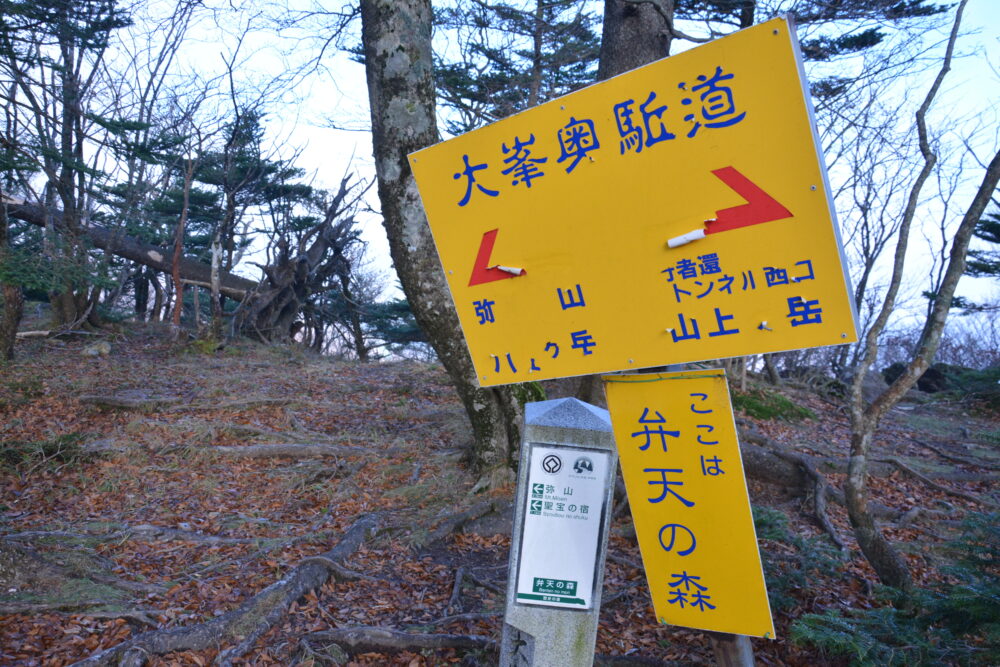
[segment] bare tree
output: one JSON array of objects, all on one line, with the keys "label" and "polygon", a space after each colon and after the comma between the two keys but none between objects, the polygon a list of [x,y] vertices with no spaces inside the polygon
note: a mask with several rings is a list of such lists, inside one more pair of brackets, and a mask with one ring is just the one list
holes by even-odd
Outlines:
[{"label": "bare tree", "polygon": [[976,223],[981,217],[1000,178],[1000,151],[987,165],[980,186],[968,207],[954,236],[946,268],[914,355],[899,378],[870,404],[866,404],[862,392],[863,379],[878,355],[878,339],[893,312],[902,281],[911,228],[919,206],[922,189],[932,174],[938,158],[930,143],[927,125],[927,114],[951,66],[962,16],[967,0],[962,0],[958,6],[940,70],[916,114],[917,133],[923,164],[910,190],[903,210],[895,250],[892,274],[881,308],[864,341],[864,355],[855,368],[850,393],[851,431],[851,450],[845,492],[849,516],[861,549],[884,583],[905,590],[912,587],[912,577],[907,565],[878,528],[868,506],[867,470],[869,453],[880,419],[916,382],[931,363],[936,352],[958,282],[964,271],[969,243]]}]

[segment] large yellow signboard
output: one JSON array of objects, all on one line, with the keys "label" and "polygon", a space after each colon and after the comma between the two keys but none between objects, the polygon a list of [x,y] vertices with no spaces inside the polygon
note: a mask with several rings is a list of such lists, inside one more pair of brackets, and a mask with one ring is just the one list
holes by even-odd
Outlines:
[{"label": "large yellow signboard", "polygon": [[411,155],[410,161],[480,381],[483,386],[851,342],[856,340],[855,321],[823,168],[819,161],[793,30],[780,18],[652,64]]},{"label": "large yellow signboard", "polygon": [[774,630],[760,561],[725,375],[721,370],[641,375],[604,376],[605,386],[621,465],[656,616],[663,623],[707,630],[774,638]]}]

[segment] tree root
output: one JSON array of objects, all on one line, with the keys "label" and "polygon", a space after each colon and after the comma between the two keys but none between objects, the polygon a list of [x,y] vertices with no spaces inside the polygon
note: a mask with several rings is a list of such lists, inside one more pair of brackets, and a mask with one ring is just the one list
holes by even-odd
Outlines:
[{"label": "tree root", "polygon": [[984,505],[992,508],[996,508],[1000,507],[999,505],[988,498],[980,496],[976,496],[966,492],[950,488],[934,481],[906,464],[896,457],[890,457],[879,461],[891,463],[900,470],[933,488],[944,493],[970,501],[974,503]]},{"label": "tree root", "polygon": [[927,442],[913,438],[910,438],[912,442],[929,450],[937,454],[943,458],[950,461],[977,468],[993,470],[1000,470],[1000,466],[985,461],[968,459],[948,453],[933,445]]},{"label": "tree root", "polygon": [[224,410],[236,411],[275,406],[280,407],[298,404],[300,400],[288,398],[257,397],[231,401],[207,401],[176,406],[171,408],[171,412],[209,411]]},{"label": "tree root", "polygon": [[[106,665],[133,666],[140,667],[151,656],[186,650],[204,650],[235,642],[235,645],[221,652],[216,659],[216,664],[226,666],[249,651],[257,640],[280,621],[291,604],[326,583],[334,571],[324,562],[317,562],[314,557],[298,565],[284,577],[245,602],[236,609],[205,623],[173,629],[146,632],[116,646],[74,663],[75,667]],[[358,549],[379,524],[374,515],[365,515],[354,522],[334,548],[322,554],[321,558],[338,564]]]},{"label": "tree root", "polygon": [[464,576],[467,579],[476,585],[492,592],[498,595],[504,595],[504,591],[502,588],[482,579],[467,571]]},{"label": "tree root", "polygon": [[470,613],[462,613],[446,616],[435,620],[418,623],[411,626],[419,628],[446,624],[458,621],[478,620],[482,620],[504,616],[504,612],[472,612]]},{"label": "tree root", "polygon": [[465,574],[465,566],[461,566],[456,570],[455,579],[449,601],[445,612],[450,613],[461,610],[461,589]]},{"label": "tree root", "polygon": [[124,609],[120,610],[96,610],[84,612],[87,617],[98,619],[124,619],[136,626],[145,626],[154,629],[158,627],[158,622],[156,618],[159,613],[157,609]]},{"label": "tree root", "polygon": [[428,536],[416,547],[425,549],[431,545],[444,539],[458,531],[465,525],[495,510],[495,503],[491,501],[484,501],[467,510],[448,515],[436,521],[432,526],[436,526]]},{"label": "tree root", "polygon": [[594,655],[594,667],[681,667],[688,664],[674,661],[663,661],[653,658],[648,658],[640,656],[618,656]]},{"label": "tree root", "polygon": [[643,572],[644,570],[643,566],[637,562],[622,556],[617,555],[609,551],[606,556],[607,559],[620,565],[638,570],[638,571]]},{"label": "tree root", "polygon": [[373,450],[368,448],[329,444],[281,443],[259,444],[239,446],[214,446],[201,448],[197,451],[233,458],[294,458],[337,457],[342,456],[355,457],[385,454],[387,452]]},{"label": "tree root", "polygon": [[185,530],[147,524],[133,526],[122,526],[120,530],[108,533],[74,533],[66,531],[30,531],[2,536],[4,540],[21,542],[42,539],[60,539],[68,541],[91,542],[103,542],[132,540],[141,541],[185,541],[210,544],[244,544],[265,541],[269,538],[236,538],[222,537]]},{"label": "tree root", "polygon": [[645,585],[645,580],[640,579],[635,581],[629,582],[623,585],[614,593],[606,598],[602,598],[601,603],[602,608],[603,608],[612,604],[621,598],[632,593],[635,589]]},{"label": "tree root", "polygon": [[306,558],[300,561],[299,565],[310,563],[319,563],[331,570],[338,580],[345,581],[357,581],[361,580],[365,581],[374,582],[382,581],[381,579],[363,574],[349,569],[343,566],[339,563],[325,556],[320,555]]},{"label": "tree root", "polygon": [[905,528],[912,527],[921,531],[933,537],[941,542],[947,542],[948,538],[924,526],[915,525],[914,522],[922,515],[936,518],[940,520],[949,518],[951,515],[946,512],[937,511],[917,506],[912,508],[903,514],[895,523],[896,528]]},{"label": "tree root", "polygon": [[[813,514],[818,523],[830,537],[833,542],[845,556],[848,552],[848,548],[829,518],[827,511],[827,499],[830,494],[830,488],[824,476],[809,458],[801,454],[791,452],[778,447],[765,436],[749,429],[744,429],[740,436],[758,445],[772,457],[794,466],[812,482],[813,502]],[[782,479],[792,479],[796,477],[785,470]],[[802,488],[808,488],[804,480],[798,486]]]},{"label": "tree root", "polygon": [[[271,552],[304,542],[321,540],[334,535],[333,531],[316,532],[314,527],[306,534],[286,539],[264,538],[255,538],[251,540],[266,543],[254,552],[236,562],[228,561],[211,564],[189,574],[194,577],[201,577],[216,570],[234,565],[239,568],[248,563]],[[359,579],[364,575],[358,575]]]},{"label": "tree root", "polygon": [[[27,613],[51,610],[58,611],[99,606],[122,605],[127,591],[153,594],[164,593],[165,587],[153,584],[123,580],[110,572],[111,562],[90,551],[71,549],[42,553],[15,540],[1,538],[0,543],[0,590],[6,599],[0,602],[0,613]],[[92,591],[90,599],[81,599],[81,594],[73,593],[82,587]],[[22,601],[16,599],[27,594],[40,597]]]},{"label": "tree root", "polygon": [[93,599],[95,600],[72,601],[45,603],[11,602],[0,602],[0,616],[25,613],[33,614],[57,611],[78,612],[84,613],[89,608],[113,605],[119,603],[118,601]]},{"label": "tree root", "polygon": [[0,616],[16,614],[36,614],[52,612],[68,612],[97,619],[124,619],[136,625],[156,628],[158,624],[155,618],[159,611],[154,609],[115,609],[121,601],[97,600],[45,603],[22,603],[16,602],[0,603]]},{"label": "tree root", "polygon": [[244,544],[265,541],[266,538],[234,538],[198,533],[191,531],[147,524],[141,524],[136,526],[128,527],[116,535],[114,539],[131,539],[153,541],[184,541],[208,544]]},{"label": "tree root", "polygon": [[183,400],[180,396],[160,396],[146,395],[140,392],[126,392],[121,394],[109,395],[82,395],[77,398],[81,403],[95,406],[104,410],[119,410],[145,412],[153,412],[167,407],[175,406]]},{"label": "tree root", "polygon": [[826,510],[828,485],[824,476],[802,457],[796,457],[800,459],[799,463],[814,480],[814,515],[821,526],[829,535],[831,539],[845,557],[849,552],[848,548],[831,522]]},{"label": "tree root", "polygon": [[317,646],[323,646],[328,652],[330,644],[335,644],[345,652],[351,655],[370,652],[389,653],[453,648],[497,652],[497,642],[493,638],[476,635],[411,633],[383,627],[362,626],[351,628],[340,628],[306,634],[300,640],[300,647],[310,652],[318,653]]}]

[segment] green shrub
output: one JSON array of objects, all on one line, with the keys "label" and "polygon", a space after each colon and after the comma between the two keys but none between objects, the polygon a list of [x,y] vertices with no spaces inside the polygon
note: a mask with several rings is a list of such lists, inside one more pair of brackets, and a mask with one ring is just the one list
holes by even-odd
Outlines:
[{"label": "green shrub", "polygon": [[[945,399],[972,399],[995,411],[1000,411],[1000,367],[977,369],[942,363],[933,363],[917,382],[917,388],[922,391],[933,393],[940,392]],[[901,375],[905,366],[898,362],[882,370],[884,379],[890,384]]]},{"label": "green shrub", "polygon": [[210,354],[214,354],[222,349],[222,343],[211,336],[205,336],[189,341],[185,349],[195,354],[205,355]]},{"label": "green shrub", "polygon": [[957,634],[981,634],[986,641],[985,648],[993,664],[1000,663],[1000,513],[980,514],[976,513],[965,520],[961,537],[948,545],[947,550],[954,559],[954,564],[945,570],[959,583],[940,593],[936,592],[926,601],[928,623],[940,624]]},{"label": "green shrub", "polygon": [[[791,636],[795,643],[811,645],[829,655],[848,659],[852,665],[936,665],[940,664],[985,665],[1000,665],[1000,523],[1000,514],[978,515],[968,518],[961,537],[948,545],[946,551],[955,561],[944,570],[953,577],[953,583],[943,585],[937,590],[917,591],[904,609],[887,605],[865,610],[851,610],[846,614],[836,610],[821,614],[806,614],[793,623]],[[884,594],[900,599],[898,590],[884,589]]]},{"label": "green shrub", "polygon": [[546,393],[544,388],[537,382],[526,382],[517,384],[511,385],[511,389],[518,403],[523,406],[526,402],[536,402],[546,400]]},{"label": "green shrub", "polygon": [[991,411],[1000,412],[1000,367],[993,367],[982,370],[966,369],[960,373],[956,381],[958,387],[957,392],[969,397]]},{"label": "green shrub", "polygon": [[15,468],[26,466],[33,466],[44,462],[76,464],[92,457],[92,453],[85,450],[82,445],[86,434],[74,432],[51,437],[44,440],[32,441],[6,441],[0,444],[0,466]]},{"label": "green shrub", "polygon": [[797,405],[781,394],[760,388],[755,388],[745,392],[734,392],[732,399],[733,407],[753,417],[760,419],[782,419],[788,421],[817,418],[814,412],[805,407]]},{"label": "green shrub", "polygon": [[786,611],[795,607],[799,602],[793,594],[797,591],[807,590],[820,572],[829,572],[839,567],[837,552],[820,537],[807,539],[790,530],[788,517],[779,510],[755,505],[752,509],[757,538],[794,547],[794,551],[790,553],[784,550],[781,555],[762,548],[761,555],[771,608],[775,612]]}]

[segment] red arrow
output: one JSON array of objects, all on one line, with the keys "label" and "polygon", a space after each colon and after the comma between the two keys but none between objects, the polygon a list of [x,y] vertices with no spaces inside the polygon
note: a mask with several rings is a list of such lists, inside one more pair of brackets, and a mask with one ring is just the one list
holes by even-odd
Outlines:
[{"label": "red arrow", "polygon": [[526,270],[496,265],[490,266],[490,259],[499,229],[489,230],[484,234],[475,262],[469,284],[471,286],[526,275]]},{"label": "red arrow", "polygon": [[711,171],[713,174],[746,200],[746,204],[717,211],[715,221],[706,221],[706,235],[792,217],[794,216],[790,211],[732,166]]}]

